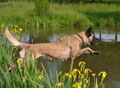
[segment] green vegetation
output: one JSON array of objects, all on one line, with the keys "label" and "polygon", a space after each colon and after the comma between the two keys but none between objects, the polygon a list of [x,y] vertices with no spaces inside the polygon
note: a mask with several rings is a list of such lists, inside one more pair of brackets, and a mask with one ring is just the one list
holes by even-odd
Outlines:
[{"label": "green vegetation", "polygon": [[[0,24],[11,25],[11,24],[24,25],[28,25],[37,26],[35,25],[42,27],[49,27],[65,25],[74,26],[87,25],[91,25],[112,26],[119,24],[120,20],[119,16],[120,14],[120,6],[116,4],[101,4],[97,3],[91,4],[64,4],[50,3],[48,13],[45,15],[39,17],[36,12],[35,10],[35,6],[33,2],[14,2],[8,1],[10,2],[0,3],[0,13],[1,11],[0,18]],[[38,9],[42,8],[44,7],[39,7],[41,8]],[[44,8],[48,8],[48,7],[46,7]],[[45,10],[44,11],[45,13]]]},{"label": "green vegetation", "polygon": [[48,12],[49,7],[49,3],[48,0],[34,0],[35,10],[38,16],[43,16],[47,14]]},{"label": "green vegetation", "polygon": [[[50,2],[54,3],[52,2],[57,3],[55,2],[60,3],[76,3],[77,4],[83,2],[84,3],[88,2],[91,3],[89,2],[94,3],[98,3],[96,2],[101,3],[120,3],[120,1],[118,0],[49,0],[49,2]],[[14,1],[26,1],[31,2],[35,0],[0,0],[0,2]]]}]

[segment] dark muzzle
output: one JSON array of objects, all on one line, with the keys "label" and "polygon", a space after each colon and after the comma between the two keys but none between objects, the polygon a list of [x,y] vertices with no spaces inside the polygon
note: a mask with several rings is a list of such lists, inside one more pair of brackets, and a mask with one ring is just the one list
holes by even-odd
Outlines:
[{"label": "dark muzzle", "polygon": [[92,42],[91,40],[91,45],[95,45],[100,43],[100,40],[94,36]]}]

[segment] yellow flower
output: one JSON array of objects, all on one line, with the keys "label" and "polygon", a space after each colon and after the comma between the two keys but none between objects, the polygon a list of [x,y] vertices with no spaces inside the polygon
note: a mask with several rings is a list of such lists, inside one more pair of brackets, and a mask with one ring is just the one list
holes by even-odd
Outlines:
[{"label": "yellow flower", "polygon": [[25,77],[23,77],[22,80],[23,83],[25,83]]},{"label": "yellow flower", "polygon": [[98,83],[97,85],[96,83],[95,88],[99,88]]},{"label": "yellow flower", "polygon": [[41,73],[44,73],[43,69],[41,69]]},{"label": "yellow flower", "polygon": [[88,71],[92,73],[92,71],[90,69],[86,68],[84,72],[86,74]]},{"label": "yellow flower", "polygon": [[19,28],[20,33],[22,30],[22,28]]},{"label": "yellow flower", "polygon": [[43,76],[41,75],[39,75],[39,79],[42,80]]},{"label": "yellow flower", "polygon": [[77,81],[76,83],[71,86],[74,87],[76,88],[78,84]]},{"label": "yellow flower", "polygon": [[78,72],[80,76],[81,74],[81,72],[77,69],[73,69],[72,73],[71,74],[73,75],[77,73],[75,72]]},{"label": "yellow flower", "polygon": [[70,73],[65,73],[65,77],[66,75],[68,78],[69,74]]},{"label": "yellow flower", "polygon": [[24,61],[23,60],[22,58],[18,58],[17,61],[18,64],[20,64]]},{"label": "yellow flower", "polygon": [[81,88],[80,84],[79,86],[78,84],[77,88]]},{"label": "yellow flower", "polygon": [[18,27],[18,25],[15,25],[15,27]]},{"label": "yellow flower", "polygon": [[19,69],[20,72],[22,72],[22,69]]},{"label": "yellow flower", "polygon": [[81,76],[82,80],[84,77],[83,73]]},{"label": "yellow flower", "polygon": [[94,73],[92,75],[94,78],[96,74]]},{"label": "yellow flower", "polygon": [[88,83],[90,81],[86,79],[85,78],[85,83]]},{"label": "yellow flower", "polygon": [[58,87],[60,87],[64,84],[62,83],[56,83],[55,86],[55,88]]},{"label": "yellow flower", "polygon": [[102,73],[102,77],[105,78],[106,78],[107,74],[107,73],[103,71],[99,73],[98,75],[99,77]]},{"label": "yellow flower", "polygon": [[19,33],[19,31],[16,31],[16,33]]},{"label": "yellow flower", "polygon": [[75,88],[78,87],[76,88],[81,88],[82,82],[78,83],[77,82],[71,86]]},{"label": "yellow flower", "polygon": [[69,78],[73,77],[71,76],[73,75],[69,74]]},{"label": "yellow flower", "polygon": [[84,65],[87,64],[83,61],[79,62],[78,66]]},{"label": "yellow flower", "polygon": [[69,75],[69,73],[65,73],[63,76],[63,79],[65,79],[65,75],[67,78]]},{"label": "yellow flower", "polygon": [[86,88],[86,84],[84,84],[84,88]]},{"label": "yellow flower", "polygon": [[67,73],[66,72],[63,76],[63,78],[64,80],[66,76],[67,77],[71,78],[73,76],[71,74]]},{"label": "yellow flower", "polygon": [[2,23],[1,27],[4,28],[5,27]]},{"label": "yellow flower", "polygon": [[17,29],[13,29],[13,32],[16,33],[17,31]]}]

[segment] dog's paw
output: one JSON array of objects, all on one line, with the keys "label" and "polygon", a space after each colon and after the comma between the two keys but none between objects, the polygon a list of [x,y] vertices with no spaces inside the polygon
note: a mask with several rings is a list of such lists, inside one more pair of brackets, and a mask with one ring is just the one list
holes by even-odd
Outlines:
[{"label": "dog's paw", "polygon": [[97,55],[102,53],[98,51],[94,51],[93,54],[96,55]]}]

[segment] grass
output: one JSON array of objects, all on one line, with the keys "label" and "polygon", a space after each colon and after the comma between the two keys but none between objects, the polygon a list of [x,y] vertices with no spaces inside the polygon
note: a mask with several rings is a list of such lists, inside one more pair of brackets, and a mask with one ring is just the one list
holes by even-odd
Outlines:
[{"label": "grass", "polygon": [[93,4],[64,4],[50,3],[49,13],[47,15],[40,17],[37,16],[34,10],[34,3],[30,2],[16,2],[8,1],[10,2],[0,3],[0,13],[1,11],[0,18],[0,24],[11,25],[11,24],[24,25],[29,25],[36,26],[36,25],[40,27],[47,27],[60,26],[64,25],[65,26],[73,26],[88,25],[92,25],[109,26],[114,26],[120,23],[120,17],[119,19],[120,11],[120,6],[117,4],[103,4],[99,3]]},{"label": "grass", "polygon": [[[3,36],[1,36],[0,39],[0,59],[0,65],[1,63],[0,70],[0,87],[3,88],[104,88],[104,83],[103,83],[105,76],[106,78],[106,73],[104,72],[100,72],[98,75],[94,73],[89,69],[85,67],[86,62],[79,62],[79,69],[73,69],[72,72],[65,73],[56,71],[56,72],[57,73],[53,74],[49,71],[46,71],[46,70],[42,64],[42,69],[38,68],[36,62],[37,64],[36,58],[34,62],[32,60],[31,56],[29,56],[29,65],[25,64],[27,65],[23,68],[21,67],[22,61],[23,63],[22,59],[21,59],[17,57],[16,56],[18,49],[19,48],[10,45],[7,39]],[[20,31],[18,27],[16,26],[15,25],[16,30],[15,31],[13,27],[11,30],[11,32],[15,33],[17,39],[20,38]],[[17,66],[14,70],[11,64],[13,62],[17,64]],[[98,80],[97,77],[100,76],[101,76],[101,80],[100,82],[96,81]],[[0,32],[4,32],[4,28],[2,26],[2,28],[0,31]],[[8,68],[11,67],[11,72],[8,72]],[[93,79],[93,81],[90,80]],[[24,61],[26,62],[26,60]]]}]

